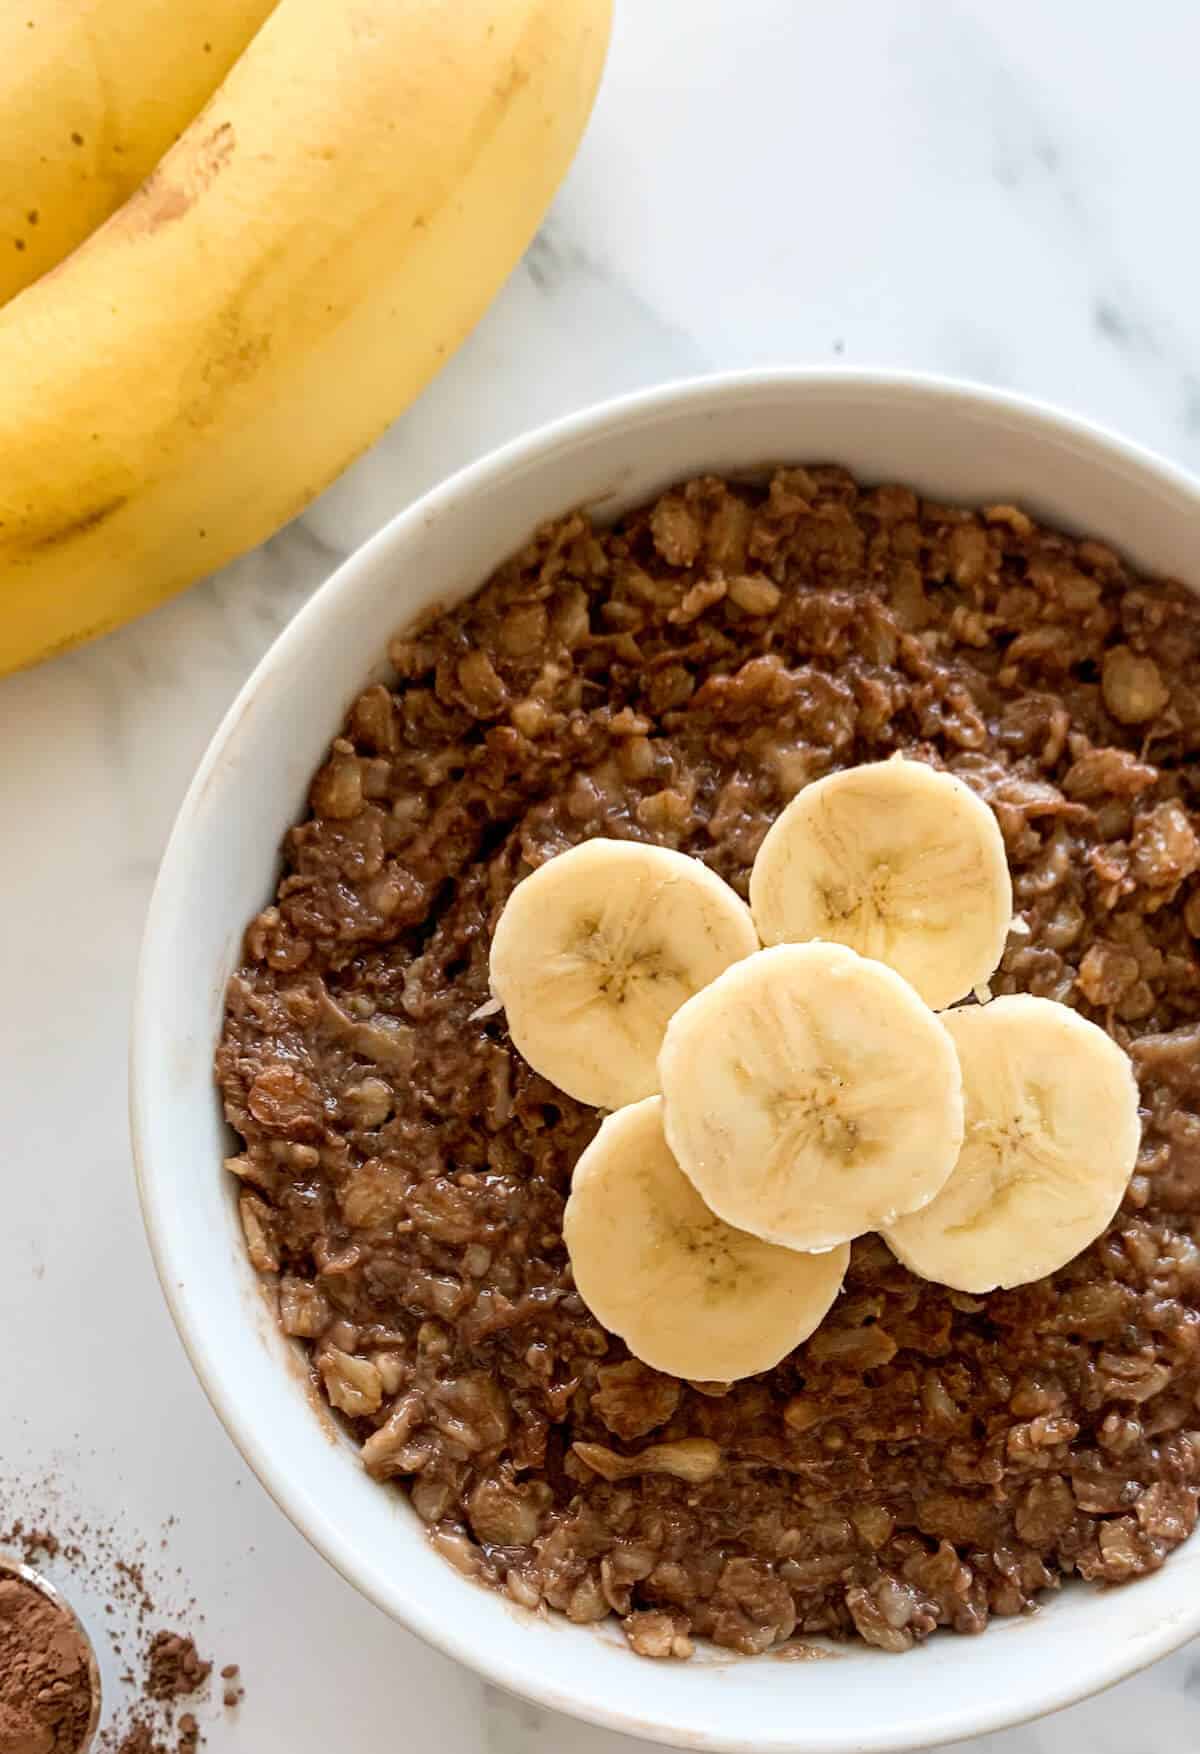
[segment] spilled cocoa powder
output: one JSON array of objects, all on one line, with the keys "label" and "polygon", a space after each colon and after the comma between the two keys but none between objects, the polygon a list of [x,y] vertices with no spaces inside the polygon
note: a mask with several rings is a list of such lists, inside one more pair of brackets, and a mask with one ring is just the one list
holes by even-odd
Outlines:
[{"label": "spilled cocoa powder", "polygon": [[[106,1685],[102,1719],[93,1744],[96,1754],[197,1754],[204,1738],[198,1710],[212,1698],[212,1662],[200,1653],[194,1633],[163,1622],[204,1622],[195,1600],[184,1592],[182,1574],[166,1565],[170,1522],[156,1544],[77,1514],[61,1502],[53,1484],[34,1489],[0,1481],[0,1556],[46,1570],[86,1623],[90,1614],[93,1639],[107,1643],[111,1676]],[[0,1570],[0,1754],[76,1754],[87,1731],[93,1705],[87,1648],[69,1614],[24,1581]],[[239,1665],[230,1663],[221,1670],[219,1698],[228,1710],[243,1699]],[[72,1574],[79,1578],[82,1601],[73,1600]],[[98,1611],[94,1605],[98,1591],[104,1599]],[[25,1515],[11,1516],[19,1502]]]},{"label": "spilled cocoa powder", "polygon": [[208,1679],[212,1666],[211,1662],[201,1659],[191,1637],[164,1631],[157,1632],[151,1641],[147,1657],[145,1690],[148,1697],[158,1700],[177,1699],[195,1694]]},{"label": "spilled cocoa powder", "polygon": [[163,1629],[154,1634],[146,1648],[139,1676],[133,1677],[139,1688],[139,1696],[125,1716],[125,1728],[118,1741],[102,1734],[99,1749],[117,1754],[195,1754],[203,1739],[195,1713],[189,1710],[174,1719],[174,1707],[181,1700],[191,1700],[206,1692],[213,1664],[199,1655],[192,1637]]},{"label": "spilled cocoa powder", "polygon": [[17,1575],[0,1572],[0,1754],[76,1754],[88,1733],[94,1696],[89,1650],[69,1612]]}]

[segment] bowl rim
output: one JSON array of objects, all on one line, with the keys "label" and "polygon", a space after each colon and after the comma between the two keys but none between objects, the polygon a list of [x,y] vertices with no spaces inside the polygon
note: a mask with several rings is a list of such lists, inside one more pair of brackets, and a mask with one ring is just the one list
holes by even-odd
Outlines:
[{"label": "bowl rim", "polygon": [[[177,871],[184,870],[198,806],[238,737],[239,725],[267,679],[289,663],[336,612],[338,601],[418,528],[478,491],[546,461],[561,447],[709,400],[724,404],[765,393],[809,390],[924,397],[964,413],[1012,417],[1028,428],[1108,456],[1189,501],[1200,523],[1200,479],[1147,447],[1046,400],[936,373],[866,366],[782,366],[691,375],[608,398],[524,432],[470,462],[407,505],[338,564],[270,644],[224,713],[184,795],[162,855],[145,921],[132,1004],[128,1097],[136,1183],[148,1243],[163,1294],[188,1359],[213,1409],[243,1457],[279,1509],[345,1580],[407,1629],[479,1677],[547,1708],[637,1739],[739,1754],[780,1754],[814,1745],[748,1732],[745,1737],[700,1735],[647,1720],[618,1703],[577,1702],[536,1669],[468,1642],[444,1616],[428,1612],[415,1594],[400,1606],[359,1577],[351,1544],[307,1494],[299,1478],[282,1474],[263,1450],[254,1419],[244,1413],[204,1335],[202,1302],[179,1269],[176,1244],[148,1139],[155,1098],[143,1069],[151,1059],[156,1026],[149,998],[172,910]],[[1023,1698],[938,1716],[921,1748],[1010,1728],[1092,1697],[1158,1661],[1200,1631],[1200,1596],[1190,1614],[1166,1614],[1135,1641]],[[910,1754],[912,1731],[884,1729],[861,1741],[851,1731],[835,1745],[846,1754]]]}]

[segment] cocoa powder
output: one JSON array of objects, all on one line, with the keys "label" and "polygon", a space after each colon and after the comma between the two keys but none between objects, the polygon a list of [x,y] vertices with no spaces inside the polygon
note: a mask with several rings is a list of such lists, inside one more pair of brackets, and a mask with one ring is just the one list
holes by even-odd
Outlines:
[{"label": "cocoa powder", "polygon": [[144,1721],[140,1721],[133,1724],[123,1736],[114,1754],[164,1754],[161,1744],[156,1742],[150,1724]]},{"label": "cocoa powder", "polygon": [[194,1694],[208,1679],[213,1664],[200,1657],[191,1637],[160,1630],[153,1638],[148,1651],[145,1690],[148,1697],[155,1700],[174,1700]]},{"label": "cocoa powder", "polygon": [[[0,1584],[11,1574],[2,1570],[5,1559],[46,1571],[107,1651],[106,1708],[96,1733],[94,1754],[197,1754],[205,1738],[198,1713],[213,1697],[212,1664],[199,1653],[191,1631],[163,1625],[168,1618],[193,1629],[205,1619],[179,1570],[169,1565],[169,1538],[176,1519],[170,1517],[155,1540],[111,1520],[82,1514],[53,1478],[0,1477]],[[78,1717],[62,1703],[70,1692],[14,1653],[12,1621],[0,1612],[0,1754],[75,1754],[90,1721],[92,1694]],[[225,1663],[217,1696],[228,1710],[236,1708],[243,1696],[238,1665]],[[34,1587],[21,1582],[21,1595],[75,1632],[73,1619]],[[76,1632],[87,1676],[87,1647]]]},{"label": "cocoa powder", "polygon": [[35,1587],[16,1575],[0,1573],[0,1754],[76,1754],[87,1734],[93,1709],[93,1681],[87,1646],[70,1614]]}]

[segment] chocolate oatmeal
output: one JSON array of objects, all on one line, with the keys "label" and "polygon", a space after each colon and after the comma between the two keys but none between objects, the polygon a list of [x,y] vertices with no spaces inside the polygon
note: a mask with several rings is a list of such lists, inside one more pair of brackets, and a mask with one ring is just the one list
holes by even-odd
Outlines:
[{"label": "chocolate oatmeal", "polygon": [[[698,479],[602,531],[577,514],[545,528],[468,603],[391,644],[395,683],[365,690],[312,784],[310,817],[288,834],[277,898],[249,925],[217,1056],[249,1255],[278,1285],[279,1321],[309,1349],[314,1378],[353,1433],[372,1476],[404,1484],[435,1545],[460,1571],[584,1623],[615,1614],[638,1653],[685,1658],[697,1636],[751,1654],[798,1635],[854,1636],[898,1652],[943,1626],[967,1633],[1028,1608],[1066,1575],[1117,1583],[1154,1569],[1194,1528],[1200,1469],[1200,602],[1178,586],[1141,580],[1104,543],[1063,538],[1007,505],[965,512],[821,468],[780,470],[766,487]],[[594,1321],[574,1289],[560,1228],[571,1171],[600,1118],[534,1074],[514,1051],[487,987],[489,937],[510,890],[532,868],[587,836],[637,837],[697,855],[741,892],[767,826],[809,779],[899,751],[952,770],[995,810],[1014,878],[1016,921],[992,989],[1064,1000],[1107,1029],[1134,1059],[1143,1103],[1143,1147],[1121,1211],[1098,1242],[1051,1279],[979,1298],[913,1278],[873,1236],[855,1243],[845,1291],[817,1333],[771,1372],[733,1386],[673,1380],[638,1363]],[[663,1450],[687,1441],[715,1462],[701,1471],[663,1468]]]}]

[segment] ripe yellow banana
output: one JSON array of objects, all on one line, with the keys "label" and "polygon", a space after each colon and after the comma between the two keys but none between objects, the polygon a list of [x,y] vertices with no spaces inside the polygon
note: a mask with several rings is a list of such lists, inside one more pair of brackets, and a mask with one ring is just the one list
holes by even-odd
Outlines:
[{"label": "ripe yellow banana", "polygon": [[65,257],[128,198],[211,95],[272,8],[275,0],[14,0],[0,8],[0,304]]},{"label": "ripe yellow banana", "polygon": [[610,26],[611,0],[281,0],[213,98],[143,187],[56,271],[0,310],[0,673],[55,652],[138,614],[268,535],[296,513],[387,426],[464,338],[531,237],[580,137],[599,80]]}]

